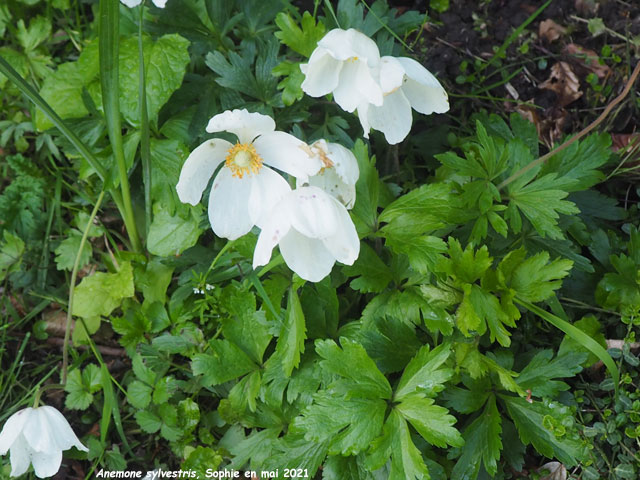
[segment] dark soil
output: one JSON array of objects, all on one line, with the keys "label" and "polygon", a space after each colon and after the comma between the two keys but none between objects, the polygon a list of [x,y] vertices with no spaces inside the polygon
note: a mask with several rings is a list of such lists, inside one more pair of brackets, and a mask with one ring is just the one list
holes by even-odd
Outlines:
[{"label": "dark soil", "polygon": [[[507,112],[516,110],[535,122],[544,142],[556,141],[564,134],[576,132],[595,119],[600,112],[622,89],[637,60],[638,50],[632,42],[635,35],[640,44],[640,1],[553,0],[507,48],[504,58],[492,60],[494,53],[520,25],[529,19],[544,2],[513,0],[497,0],[481,2],[451,0],[450,8],[442,14],[432,13],[432,22],[425,26],[415,53],[424,55],[424,63],[446,86],[452,97],[452,115],[485,108],[490,112]],[[612,114],[603,128],[612,133],[632,133],[640,123],[640,112],[634,96],[629,95],[621,108]],[[578,80],[576,99],[543,87],[557,62],[565,62]],[[540,33],[540,23],[550,19],[566,30],[552,41]],[[595,37],[589,30],[587,21],[598,17],[609,30]],[[593,62],[571,49],[576,47],[594,52],[600,59]],[[593,66],[603,64],[595,89],[589,80],[594,83]],[[470,101],[474,102],[473,107],[464,107]],[[493,62],[488,67],[482,66],[489,61]]]}]

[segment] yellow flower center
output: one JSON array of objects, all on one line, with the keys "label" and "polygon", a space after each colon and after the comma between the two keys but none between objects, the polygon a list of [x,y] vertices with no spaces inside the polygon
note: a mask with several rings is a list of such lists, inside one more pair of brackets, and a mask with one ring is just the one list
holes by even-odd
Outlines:
[{"label": "yellow flower center", "polygon": [[245,175],[255,174],[261,169],[263,161],[256,151],[254,146],[251,144],[236,143],[233,147],[228,150],[228,154],[225,161],[225,166],[231,169],[233,177],[242,178]]},{"label": "yellow flower center", "polygon": [[355,62],[359,60],[359,57],[358,56],[354,56],[349,58],[345,61],[352,63]]}]

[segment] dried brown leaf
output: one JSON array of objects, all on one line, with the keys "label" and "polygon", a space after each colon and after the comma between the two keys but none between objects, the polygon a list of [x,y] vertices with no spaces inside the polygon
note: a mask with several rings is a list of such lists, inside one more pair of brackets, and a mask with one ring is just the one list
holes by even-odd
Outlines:
[{"label": "dried brown leaf", "polygon": [[539,480],[567,480],[567,471],[564,465],[557,461],[553,461],[545,464],[538,469],[538,472],[545,470],[549,472],[548,474],[540,477]]},{"label": "dried brown leaf", "polygon": [[595,0],[575,0],[575,7],[576,11],[582,15],[595,15],[599,7],[599,3]]},{"label": "dried brown leaf", "polygon": [[562,61],[553,65],[551,69],[551,73],[548,79],[539,85],[539,88],[553,91],[557,94],[559,107],[563,107],[580,98],[584,94],[580,90],[580,84],[577,77],[568,63]]},{"label": "dried brown leaf", "polygon": [[542,21],[539,25],[539,30],[538,34],[540,38],[550,43],[556,40],[566,33],[566,29],[552,20],[551,19],[547,19]]},{"label": "dried brown leaf", "polygon": [[564,51],[568,54],[575,57],[575,58],[583,67],[592,72],[600,78],[604,78],[611,73],[610,67],[604,64],[601,64],[598,54],[594,51],[580,46],[574,43],[569,43],[564,47]]}]

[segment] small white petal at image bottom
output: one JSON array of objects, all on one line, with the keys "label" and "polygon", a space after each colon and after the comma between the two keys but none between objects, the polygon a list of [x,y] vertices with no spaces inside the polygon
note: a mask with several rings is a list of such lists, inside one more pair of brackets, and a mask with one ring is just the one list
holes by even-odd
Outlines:
[{"label": "small white petal at image bottom", "polygon": [[328,276],[336,261],[350,265],[358,258],[360,242],[354,225],[345,207],[336,199],[319,188],[312,185],[298,188],[284,196],[273,209],[260,234],[255,248],[253,264],[254,269],[269,262],[274,246],[279,245],[284,261],[294,272],[307,281],[317,282]]}]

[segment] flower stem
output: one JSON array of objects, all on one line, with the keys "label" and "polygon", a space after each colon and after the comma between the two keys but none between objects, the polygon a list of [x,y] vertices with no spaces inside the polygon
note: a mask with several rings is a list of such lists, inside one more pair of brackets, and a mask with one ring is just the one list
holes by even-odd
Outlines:
[{"label": "flower stem", "polygon": [[134,217],[123,146],[120,115],[119,80],[119,67],[118,63],[119,43],[119,3],[111,0],[100,0],[99,12],[100,28],[99,56],[102,97],[108,133],[117,167],[122,199],[122,215],[132,248],[136,252],[141,252],[142,248]]},{"label": "flower stem", "polygon": [[34,397],[33,408],[37,408],[39,406],[40,400],[42,394],[45,390],[54,389],[59,389],[64,390],[65,386],[66,385],[60,384],[47,384],[40,387],[39,387]]},{"label": "flower stem", "polygon": [[66,385],[68,364],[68,348],[71,326],[73,305],[75,286],[81,255],[91,227],[94,219],[100,206],[104,196],[104,191],[102,191],[99,196],[90,215],[82,236],[72,271],[70,283],[69,298],[67,308],[67,315],[65,329],[65,333],[63,345],[63,359],[61,379],[61,384]]},{"label": "flower stem", "polygon": [[148,233],[152,219],[152,210],[151,195],[152,183],[150,153],[150,133],[146,94],[145,72],[143,42],[143,24],[144,2],[139,7],[138,45],[139,67],[139,94],[141,135],[140,150],[144,188],[145,210],[145,225],[146,233]]}]

